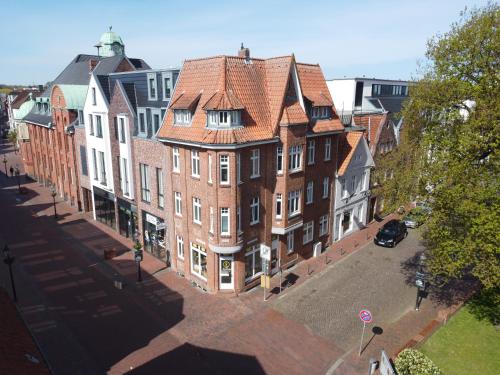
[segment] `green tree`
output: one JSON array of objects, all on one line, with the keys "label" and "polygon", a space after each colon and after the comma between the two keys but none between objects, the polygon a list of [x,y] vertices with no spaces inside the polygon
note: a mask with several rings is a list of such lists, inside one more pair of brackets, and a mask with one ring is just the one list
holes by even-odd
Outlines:
[{"label": "green tree", "polygon": [[488,288],[500,286],[500,186],[498,153],[499,149],[500,119],[500,8],[498,4],[490,3],[483,8],[462,12],[460,20],[451,26],[451,31],[430,39],[426,53],[427,61],[422,77],[410,90],[410,96],[402,112],[405,122],[400,148],[386,162],[393,165],[396,172],[394,180],[384,186],[386,196],[391,198],[392,207],[404,204],[417,195],[427,198],[433,210],[424,234],[430,257],[428,264],[431,272],[436,276],[455,278],[469,273],[475,276]]},{"label": "green tree", "polygon": [[9,131],[8,136],[8,141],[12,143],[14,145],[14,149],[15,153],[17,153],[18,137],[18,135],[17,130],[13,129],[14,130]]}]

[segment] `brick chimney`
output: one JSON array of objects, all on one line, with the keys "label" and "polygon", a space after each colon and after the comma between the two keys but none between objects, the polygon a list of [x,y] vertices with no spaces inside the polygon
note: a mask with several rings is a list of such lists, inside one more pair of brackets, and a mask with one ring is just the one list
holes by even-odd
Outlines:
[{"label": "brick chimney", "polygon": [[249,60],[250,58],[250,52],[249,48],[245,48],[242,42],[241,45],[241,46],[238,52],[238,57],[241,57],[247,59],[245,60]]},{"label": "brick chimney", "polygon": [[98,60],[94,59],[90,59],[89,62],[89,72],[92,72],[97,64],[98,62]]}]

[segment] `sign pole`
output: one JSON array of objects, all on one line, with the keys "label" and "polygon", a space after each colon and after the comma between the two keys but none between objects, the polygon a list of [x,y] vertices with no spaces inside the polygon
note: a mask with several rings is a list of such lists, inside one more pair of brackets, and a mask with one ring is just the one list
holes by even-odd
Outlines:
[{"label": "sign pole", "polygon": [[366,324],[365,320],[363,323],[363,327],[360,343],[359,352],[359,356],[361,356],[362,346],[365,330]]}]

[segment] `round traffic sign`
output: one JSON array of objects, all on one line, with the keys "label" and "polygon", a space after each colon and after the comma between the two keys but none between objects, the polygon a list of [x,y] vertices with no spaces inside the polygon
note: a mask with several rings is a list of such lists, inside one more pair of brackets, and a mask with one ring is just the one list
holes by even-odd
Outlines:
[{"label": "round traffic sign", "polygon": [[366,310],[361,310],[359,313],[359,318],[360,318],[362,322],[366,323],[370,323],[372,320],[372,315],[370,311]]}]

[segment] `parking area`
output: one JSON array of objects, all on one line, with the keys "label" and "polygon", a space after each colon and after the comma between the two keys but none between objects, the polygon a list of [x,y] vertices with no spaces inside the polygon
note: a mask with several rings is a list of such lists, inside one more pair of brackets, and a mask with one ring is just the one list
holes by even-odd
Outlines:
[{"label": "parking area", "polygon": [[274,308],[281,312],[287,317],[307,326],[316,334],[334,342],[336,346],[346,351],[352,350],[359,341],[361,324],[357,313],[364,308],[369,309],[374,317],[373,325],[384,328],[397,321],[406,313],[414,308],[416,293],[412,278],[413,272],[409,266],[414,263],[415,255],[423,250],[418,231],[409,229],[408,237],[402,241],[394,248],[383,248],[371,243],[348,257],[334,264],[274,302]]}]

